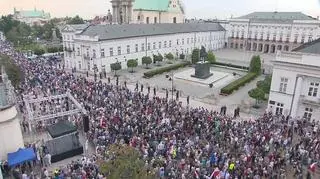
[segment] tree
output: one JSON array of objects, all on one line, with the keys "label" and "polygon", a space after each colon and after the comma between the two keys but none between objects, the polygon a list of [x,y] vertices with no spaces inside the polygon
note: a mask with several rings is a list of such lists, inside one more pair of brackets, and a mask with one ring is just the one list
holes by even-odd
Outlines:
[{"label": "tree", "polygon": [[63,52],[64,50],[62,45],[58,47],[58,51],[60,52]]},{"label": "tree", "polygon": [[113,70],[115,72],[115,76],[117,76],[116,72],[119,70],[121,70],[121,63],[119,62],[114,63],[110,64],[111,70]]},{"label": "tree", "polygon": [[150,65],[152,62],[152,61],[151,57],[147,56],[143,56],[145,57],[142,57],[142,64],[145,64],[146,66],[147,69],[149,64]]},{"label": "tree", "polygon": [[197,63],[200,59],[199,60],[200,54],[200,53],[199,49],[194,49],[192,53],[192,58],[191,56],[192,62],[193,64]]},{"label": "tree", "polygon": [[158,57],[157,61],[159,62],[162,62],[164,58],[159,52]]},{"label": "tree", "polygon": [[204,61],[206,61],[207,55],[207,54],[206,50],[204,46],[201,46],[200,55],[200,59]]},{"label": "tree", "polygon": [[127,67],[130,68],[131,68],[131,73],[135,72],[133,70],[133,68],[134,68],[138,66],[138,59],[129,59],[127,62]]},{"label": "tree", "polygon": [[255,89],[250,90],[248,93],[250,97],[255,99],[256,101],[256,105],[258,104],[260,100],[264,100],[265,96],[265,94],[263,90],[259,88],[255,88]]},{"label": "tree", "polygon": [[59,51],[59,48],[57,47],[48,47],[47,50],[48,53],[55,53]]},{"label": "tree", "polygon": [[185,54],[181,53],[183,54],[180,54],[179,58],[182,60],[186,59],[185,58]]},{"label": "tree", "polygon": [[169,60],[173,60],[174,58],[173,54],[171,53],[169,53],[165,55],[165,58]]},{"label": "tree", "polygon": [[158,63],[163,61],[163,57],[160,53],[157,55],[153,55],[153,62],[158,64],[159,66],[160,64],[161,63]]},{"label": "tree", "polygon": [[270,92],[272,77],[273,76],[268,75],[268,77],[267,75],[263,81],[258,81],[257,83],[257,87],[263,90],[265,94],[269,94]]},{"label": "tree", "polygon": [[253,72],[259,74],[261,73],[261,60],[259,55],[257,56],[253,56],[250,63],[250,72]]},{"label": "tree", "polygon": [[20,82],[24,79],[24,75],[22,71],[19,66],[18,66],[11,60],[10,60],[9,56],[2,55],[1,57],[0,55],[0,67],[3,66],[5,67],[5,70],[7,74],[9,79],[14,87],[17,88]]},{"label": "tree", "polygon": [[34,54],[38,56],[40,56],[44,54],[45,52],[46,51],[42,48],[35,48],[34,50]]},{"label": "tree", "polygon": [[209,53],[208,51],[207,57],[207,61],[212,64],[216,62],[216,59],[214,54],[212,54],[214,53],[210,51]]},{"label": "tree", "polygon": [[80,15],[76,15],[76,16],[72,18],[67,20],[67,24],[84,24],[84,20],[80,17],[78,16]]},{"label": "tree", "polygon": [[109,179],[125,179],[129,178],[136,179],[151,179],[156,178],[154,173],[145,168],[145,163],[141,158],[139,151],[138,151],[132,147],[125,145],[114,144],[109,146],[105,158],[110,159],[106,161],[98,161],[99,171],[103,174]]}]

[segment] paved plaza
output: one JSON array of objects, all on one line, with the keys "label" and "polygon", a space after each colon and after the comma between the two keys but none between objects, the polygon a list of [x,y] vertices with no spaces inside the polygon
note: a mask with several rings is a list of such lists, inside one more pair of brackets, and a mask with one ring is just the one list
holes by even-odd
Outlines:
[{"label": "paved plaza", "polygon": [[207,85],[212,84],[216,88],[220,88],[224,86],[230,82],[238,78],[230,73],[221,72],[214,70],[215,69],[210,70],[213,75],[205,79],[201,79],[193,77],[191,76],[194,74],[195,70],[191,68],[184,70],[175,74],[174,75],[174,79],[178,79],[184,81],[189,81],[199,85],[209,86]]},{"label": "paved plaza", "polygon": [[272,66],[272,61],[275,60],[275,54],[269,54],[258,52],[249,51],[230,49],[222,49],[214,52],[218,62],[227,63],[231,63],[233,64],[245,66],[249,66],[250,65],[250,61],[253,55],[260,55],[262,63],[263,68],[265,69],[266,73],[271,74],[273,65]]}]

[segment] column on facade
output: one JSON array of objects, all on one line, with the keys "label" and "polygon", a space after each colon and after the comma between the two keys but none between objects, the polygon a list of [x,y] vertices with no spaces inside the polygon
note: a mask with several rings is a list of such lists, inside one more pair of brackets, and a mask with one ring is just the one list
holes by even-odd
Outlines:
[{"label": "column on facade", "polygon": [[132,12],[133,14],[132,4],[129,4],[128,7],[128,23],[131,23],[133,21]]},{"label": "column on facade", "polygon": [[299,103],[302,87],[303,79],[304,78],[300,76],[297,80],[296,85],[294,92],[293,101],[291,109],[291,114],[290,114],[293,118],[297,116],[298,105]]},{"label": "column on facade", "polygon": [[124,23],[128,23],[128,18],[127,13],[128,15],[127,10],[127,5],[126,4],[122,6],[123,12],[122,10],[123,20],[122,18],[123,22]]},{"label": "column on facade", "polygon": [[118,8],[119,10],[118,6],[114,5],[112,6],[113,12],[112,20],[115,25],[118,21]]},{"label": "column on facade", "polygon": [[272,50],[271,46],[273,45],[269,44],[269,48],[267,53],[271,53],[271,48]]}]

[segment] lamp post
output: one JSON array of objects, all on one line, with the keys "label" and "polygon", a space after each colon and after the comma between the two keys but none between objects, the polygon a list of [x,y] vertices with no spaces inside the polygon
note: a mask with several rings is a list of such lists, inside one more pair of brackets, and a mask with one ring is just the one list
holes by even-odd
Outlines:
[{"label": "lamp post", "polygon": [[173,94],[174,90],[173,86],[174,78],[173,79],[174,75],[172,71],[171,74],[171,76],[167,74],[166,76],[167,80],[168,78],[170,82],[171,80],[171,88],[172,98],[172,102],[173,100]]}]

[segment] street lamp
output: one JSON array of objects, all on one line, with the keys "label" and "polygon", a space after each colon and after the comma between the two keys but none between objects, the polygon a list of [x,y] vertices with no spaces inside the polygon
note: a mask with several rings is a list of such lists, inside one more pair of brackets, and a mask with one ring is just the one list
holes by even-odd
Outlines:
[{"label": "street lamp", "polygon": [[167,80],[168,78],[170,82],[171,80],[171,86],[172,98],[172,102],[173,100],[173,94],[174,90],[173,86],[174,78],[173,79],[174,75],[172,71],[171,74],[171,76],[167,74],[166,76]]}]

